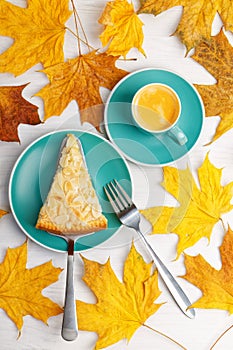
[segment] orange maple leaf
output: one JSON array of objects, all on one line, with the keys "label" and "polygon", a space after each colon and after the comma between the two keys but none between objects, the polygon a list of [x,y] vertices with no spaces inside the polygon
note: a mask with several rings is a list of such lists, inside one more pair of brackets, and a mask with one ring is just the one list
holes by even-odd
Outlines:
[{"label": "orange maple leaf", "polygon": [[60,115],[62,112],[73,99],[78,103],[82,122],[87,121],[98,127],[103,118],[102,113],[94,113],[96,109],[91,107],[103,105],[99,90],[100,86],[110,89],[112,89],[119,80],[127,74],[127,72],[115,67],[115,62],[118,58],[103,53],[97,54],[95,50],[90,53],[71,59],[66,62],[49,67],[42,71],[47,74],[50,81],[51,82],[36,94],[43,98],[45,114],[44,118],[45,120],[52,116]]},{"label": "orange maple leaf", "polygon": [[125,262],[123,282],[119,281],[111,267],[109,259],[105,264],[100,264],[83,258],[85,265],[85,275],[83,279],[95,294],[97,298],[97,304],[88,304],[79,300],[76,302],[79,327],[82,330],[97,332],[99,336],[95,349],[99,349],[104,348],[124,338],[130,339],[136,330],[141,326],[143,326],[148,317],[155,313],[162,304],[155,304],[154,302],[160,294],[158,287],[158,277],[157,270],[151,273],[152,263],[145,263],[142,256],[138,253],[133,244]]},{"label": "orange maple leaf", "polygon": [[15,248],[8,248],[4,261],[0,265],[1,286],[0,287],[0,308],[4,309],[7,314],[14,323],[20,332],[23,325],[23,316],[30,315],[33,317],[46,323],[49,317],[58,315],[62,312],[62,308],[48,298],[43,296],[41,292],[44,288],[57,281],[60,273],[63,269],[53,267],[52,262],[47,262],[39,266],[29,269],[26,268],[27,258],[27,241],[22,245]]},{"label": "orange maple leaf", "polygon": [[11,87],[0,87],[0,140],[5,141],[19,141],[17,130],[19,124],[21,123],[35,125],[41,123],[38,113],[38,107],[30,103],[22,97],[22,93],[23,89],[28,85],[24,85]]},{"label": "orange maple leaf", "polygon": [[0,210],[0,217],[1,219],[4,215],[8,214],[6,213],[8,212],[1,209]]},{"label": "orange maple leaf", "polygon": [[130,3],[126,0],[115,0],[107,3],[105,8],[98,22],[102,24],[106,27],[103,32],[100,36],[101,41],[104,46],[108,45],[107,51],[110,55],[119,56],[123,54],[124,58],[131,48],[137,48],[144,56],[145,54],[142,45],[144,37],[142,29],[143,23],[140,19],[135,11],[132,3]]},{"label": "orange maple leaf", "polygon": [[233,126],[233,78],[232,74],[233,66],[233,49],[222,30],[220,33],[209,41],[204,41],[197,47],[193,58],[203,66],[217,79],[217,83],[213,85],[195,85],[202,97],[205,107],[207,117],[218,115],[221,119],[214,136],[213,141],[219,138],[224,133],[231,129]]},{"label": "orange maple leaf", "polygon": [[229,228],[225,236],[220,250],[222,263],[221,269],[217,270],[207,263],[201,255],[194,257],[186,255],[185,256],[186,275],[182,277],[198,287],[203,293],[202,297],[193,303],[191,307],[213,309],[220,309],[227,310],[231,315],[233,312],[233,286],[232,282],[233,276],[233,231]]},{"label": "orange maple leaf", "polygon": [[28,1],[28,6],[24,8],[14,5],[4,0],[0,0],[0,35],[11,37],[15,40],[12,45],[4,52],[0,56],[0,71],[12,73],[18,76],[39,62],[46,66],[51,65],[63,61],[64,59],[63,47],[64,43],[64,36],[66,28],[64,23],[68,20],[72,12],[69,9],[69,1],[65,0],[58,3],[52,0],[45,0],[41,1],[33,0]]},{"label": "orange maple leaf", "polygon": [[233,30],[233,5],[231,0],[216,0],[212,1],[200,0],[140,0],[142,6],[137,13],[151,13],[156,15],[174,6],[183,5],[183,15],[176,31],[177,35],[181,38],[182,42],[186,45],[188,51],[192,48],[197,46],[203,39],[209,40],[211,37],[211,30],[213,21],[216,14],[219,13],[223,21],[226,30]]}]

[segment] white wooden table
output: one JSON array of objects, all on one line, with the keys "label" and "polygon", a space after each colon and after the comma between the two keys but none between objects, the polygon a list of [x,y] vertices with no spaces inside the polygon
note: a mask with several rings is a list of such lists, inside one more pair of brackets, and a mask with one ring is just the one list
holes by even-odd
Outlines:
[{"label": "white wooden table", "polygon": [[[185,48],[176,37],[171,36],[177,25],[182,12],[182,7],[175,7],[156,17],[148,15],[139,15],[145,24],[144,29],[144,42],[143,47],[147,54],[147,59],[135,50],[130,51],[129,57],[137,57],[137,61],[118,61],[117,66],[130,72],[148,67],[169,69],[181,75],[192,83],[214,84],[214,78],[190,57],[185,57]],[[195,320],[190,320],[180,312],[162,282],[160,280],[161,295],[157,301],[167,303],[146,322],[151,326],[167,334],[190,350],[208,350],[219,335],[232,324],[233,319],[226,311],[197,309]],[[60,335],[62,315],[48,319],[48,326],[30,316],[24,317],[24,324],[21,337],[17,339],[18,332],[15,326],[3,310],[0,310],[0,349],[5,350],[71,350],[75,349],[86,350],[93,349],[97,338],[95,333],[81,331],[77,340],[70,343],[64,341]],[[12,167],[17,158],[27,145],[38,137],[56,129],[81,128],[81,123],[70,118],[78,113],[77,103],[73,100],[60,116],[51,118],[43,124],[36,126],[20,125],[19,130],[21,144],[15,143],[0,142],[0,209],[9,209],[8,190],[8,182]],[[195,177],[197,168],[201,165],[207,152],[212,163],[217,167],[224,167],[222,185],[233,180],[233,129],[209,146],[204,146],[211,138],[219,121],[219,116],[205,119],[203,133],[197,144],[187,157],[174,164],[181,168],[189,162]],[[164,204],[164,191],[160,185],[162,178],[162,168],[144,167],[129,163],[134,183],[134,200],[140,208]],[[122,229],[109,240],[95,248],[83,253],[85,257],[104,263],[110,255],[112,266],[118,277],[122,279],[122,270],[134,233],[126,229]],[[91,45],[95,47],[100,47],[99,35],[103,29],[98,21],[107,0],[79,0],[76,5]],[[155,349],[168,350],[179,348],[166,339],[141,326],[128,344],[123,340],[108,349],[123,350]],[[182,255],[178,261],[174,261],[177,236],[173,234],[148,236],[148,239],[152,246],[158,249],[161,257],[175,276],[185,274]],[[29,81],[33,81],[25,90],[24,97],[38,107],[42,119],[43,107],[41,99],[30,96],[38,91],[47,81],[43,74],[32,69],[15,79],[11,74],[0,74],[0,85],[20,85]],[[25,241],[25,235],[17,226],[11,214],[3,217],[0,222],[0,262],[4,258],[7,247],[17,247]],[[224,234],[220,224],[215,225],[209,245],[204,238],[188,251],[191,255],[199,252],[216,268],[221,268],[219,249]],[[52,259],[54,266],[66,268],[66,254],[50,251],[29,240],[28,261],[28,268],[35,266]],[[84,271],[80,255],[75,255],[75,276],[76,298],[89,302],[95,302],[94,296],[81,279]],[[45,289],[42,293],[62,306],[64,301],[65,281],[65,271],[63,271],[58,282]],[[216,345],[215,350],[229,350],[233,348],[233,332],[231,331]],[[194,302],[200,295],[200,291],[184,280],[179,278],[180,283]],[[75,57],[71,35],[66,34],[66,57]],[[134,244],[148,262],[149,258],[141,243],[137,239]],[[217,17],[213,26],[213,34],[217,33],[220,27],[220,21]],[[233,212],[223,217],[233,228]],[[9,39],[5,38],[0,44],[1,50],[8,45]],[[109,93],[106,89],[100,90],[105,101]],[[13,3],[23,6],[24,1],[13,1]],[[43,68],[38,63],[37,70]],[[136,8],[139,4],[134,0]],[[167,197],[166,204],[170,204]]]}]

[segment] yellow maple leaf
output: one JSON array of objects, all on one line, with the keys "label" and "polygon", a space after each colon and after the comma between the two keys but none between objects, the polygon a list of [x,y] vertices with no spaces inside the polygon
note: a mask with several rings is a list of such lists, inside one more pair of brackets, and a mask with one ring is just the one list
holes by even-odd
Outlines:
[{"label": "yellow maple leaf", "polygon": [[198,287],[202,291],[203,295],[191,306],[197,308],[220,309],[227,310],[231,315],[233,312],[233,286],[232,282],[233,274],[233,231],[229,228],[225,236],[220,250],[222,263],[221,269],[217,270],[207,263],[201,255],[194,257],[186,255],[185,256],[186,275],[182,277]]},{"label": "yellow maple leaf", "polygon": [[216,130],[213,141],[219,138],[224,133],[232,128],[233,124],[233,79],[232,75],[233,65],[233,49],[222,30],[218,35],[214,37],[208,42],[204,41],[197,46],[193,58],[210,72],[216,79],[217,83],[213,85],[195,85],[199,92],[203,100],[207,117],[217,115],[221,117],[221,120]]},{"label": "yellow maple leaf", "polygon": [[221,17],[226,30],[233,30],[233,5],[231,0],[217,0],[211,1],[201,0],[195,1],[197,0],[140,0],[141,6],[138,13],[151,13],[156,15],[174,6],[183,6],[183,15],[176,31],[176,33],[187,47],[188,51],[192,48],[197,46],[203,39],[209,40],[211,37],[211,30],[213,21],[217,12]]},{"label": "yellow maple leaf", "polygon": [[7,72],[12,73],[17,76],[21,74],[36,64],[41,63],[45,66],[51,65],[60,62],[64,60],[63,48],[65,29],[66,31],[65,23],[71,15],[71,11],[69,11],[69,0],[57,2],[52,0],[32,0],[28,1],[28,6],[24,8],[14,5],[4,0],[0,0],[0,35],[11,37],[14,41],[12,45],[4,52],[0,56],[0,72]]},{"label": "yellow maple leaf", "polygon": [[97,332],[99,336],[95,349],[99,349],[104,348],[124,338],[129,340],[137,329],[144,324],[147,318],[156,312],[161,305],[153,303],[160,294],[158,287],[158,275],[156,270],[151,274],[152,263],[146,264],[142,257],[136,250],[133,244],[125,262],[123,282],[119,281],[112,269],[109,260],[104,264],[100,264],[83,258],[85,265],[85,275],[83,279],[98,299],[96,304],[88,304],[79,300],[76,301],[79,326],[80,330],[85,330]]},{"label": "yellow maple leaf", "polygon": [[30,315],[37,319],[47,323],[48,318],[59,314],[63,311],[57,304],[41,294],[42,289],[57,281],[60,273],[62,269],[53,267],[51,261],[30,269],[26,269],[27,257],[27,242],[18,247],[8,249],[4,260],[0,265],[1,286],[0,287],[0,308],[4,309],[7,314],[14,323],[20,332],[23,325],[23,316]]},{"label": "yellow maple leaf", "polygon": [[81,114],[81,120],[89,122],[98,127],[103,117],[101,113],[92,113],[91,107],[102,105],[102,102],[99,90],[100,86],[112,89],[114,86],[127,72],[115,67],[115,61],[119,58],[117,57],[110,56],[105,53],[97,54],[95,50],[90,53],[71,59],[66,62],[49,67],[42,71],[47,74],[50,81],[51,82],[36,94],[44,99],[45,120],[54,115],[60,115],[70,102],[75,99],[78,104]]},{"label": "yellow maple leaf", "polygon": [[99,36],[103,46],[109,45],[107,51],[110,55],[119,56],[121,55],[125,57],[131,48],[137,48],[144,56],[145,54],[142,45],[144,37],[142,29],[143,23],[140,19],[135,11],[132,3],[130,3],[126,0],[115,0],[107,3],[103,13],[99,20],[99,22],[105,26],[103,33]]},{"label": "yellow maple leaf", "polygon": [[214,225],[221,219],[221,215],[230,211],[233,207],[230,203],[233,195],[233,181],[225,186],[221,186],[221,180],[222,170],[215,167],[211,164],[207,155],[202,165],[198,170],[200,189],[196,185],[189,168],[181,170],[171,167],[164,167],[164,181],[163,185],[165,189],[175,197],[179,203],[179,207],[154,207],[142,210],[141,212],[151,223],[153,227],[152,233],[176,233],[179,237],[179,241],[177,247],[177,252],[178,256],[187,248],[192,246],[202,237],[210,238]]}]

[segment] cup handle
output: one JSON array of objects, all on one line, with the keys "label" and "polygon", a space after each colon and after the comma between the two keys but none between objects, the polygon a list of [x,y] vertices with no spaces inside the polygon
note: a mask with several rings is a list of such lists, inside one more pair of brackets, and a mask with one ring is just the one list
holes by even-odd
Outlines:
[{"label": "cup handle", "polygon": [[182,146],[183,145],[187,143],[188,139],[186,135],[184,133],[179,127],[175,126],[171,128],[168,132],[168,136],[171,138],[177,143]]}]

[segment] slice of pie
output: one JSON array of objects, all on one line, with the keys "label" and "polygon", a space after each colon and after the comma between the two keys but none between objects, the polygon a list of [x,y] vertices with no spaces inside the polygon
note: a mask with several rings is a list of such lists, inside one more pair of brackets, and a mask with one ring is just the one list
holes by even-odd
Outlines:
[{"label": "slice of pie", "polygon": [[68,134],[66,143],[62,150],[57,169],[51,186],[45,202],[40,210],[36,226],[36,228],[59,234],[80,234],[98,231],[107,228],[107,220],[102,213],[102,209],[91,181],[82,152],[79,145],[79,142],[73,134]]}]

